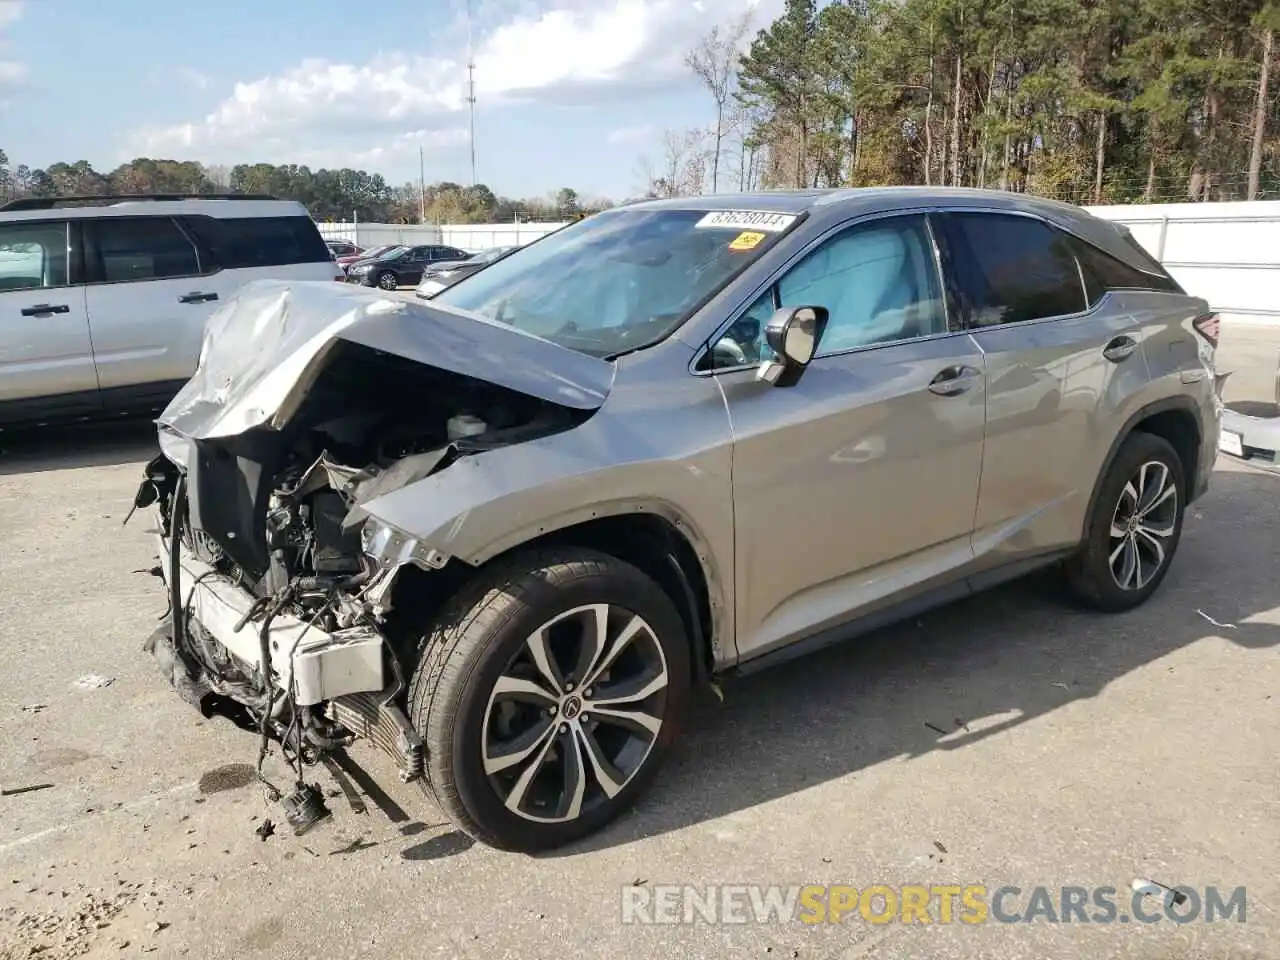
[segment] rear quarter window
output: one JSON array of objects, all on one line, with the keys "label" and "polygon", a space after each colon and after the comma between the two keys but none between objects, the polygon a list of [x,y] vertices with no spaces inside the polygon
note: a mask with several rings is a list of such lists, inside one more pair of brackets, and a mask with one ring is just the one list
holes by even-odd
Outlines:
[{"label": "rear quarter window", "polygon": [[194,216],[184,218],[184,224],[204,250],[208,252],[219,266],[228,269],[267,267],[331,261],[332,255],[311,218],[306,216],[292,216],[249,218],[221,218]]},{"label": "rear quarter window", "polygon": [[1149,261],[1156,273],[1140,270],[1123,262],[1080,238],[1071,235],[1070,241],[1082,268],[1091,306],[1109,291],[1138,290],[1149,291],[1182,292],[1176,281],[1163,272],[1162,268],[1143,251],[1144,262]]}]

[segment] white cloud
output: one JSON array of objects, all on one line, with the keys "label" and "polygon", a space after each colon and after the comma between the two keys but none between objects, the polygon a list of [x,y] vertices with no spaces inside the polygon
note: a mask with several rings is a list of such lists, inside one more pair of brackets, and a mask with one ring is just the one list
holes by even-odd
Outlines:
[{"label": "white cloud", "polygon": [[7,40],[5,33],[8,27],[21,18],[23,10],[23,0],[0,0],[0,89],[17,85],[26,77],[26,68],[24,64],[6,56]]},{"label": "white cloud", "polygon": [[467,143],[468,131],[465,126],[439,130],[419,130],[397,136],[385,144],[360,151],[353,155],[343,164],[359,168],[370,168],[376,171],[389,161],[419,149],[429,154]]},{"label": "white cloud", "polygon": [[[459,16],[438,35],[439,53],[391,52],[361,64],[310,58],[280,73],[236,84],[230,94],[201,120],[135,131],[127,151],[130,155],[177,156],[227,162],[254,160],[298,162],[303,153],[329,157],[329,163],[352,164],[356,155],[383,159],[414,153],[420,144],[437,151],[457,148],[456,129],[467,107],[466,33]],[[764,23],[780,10],[783,0],[543,0],[540,9],[521,2],[515,12],[497,3],[477,3],[473,61],[478,114],[521,104],[600,105],[630,93],[691,80],[683,61],[684,53],[714,23],[725,21],[758,2],[758,22]]]}]

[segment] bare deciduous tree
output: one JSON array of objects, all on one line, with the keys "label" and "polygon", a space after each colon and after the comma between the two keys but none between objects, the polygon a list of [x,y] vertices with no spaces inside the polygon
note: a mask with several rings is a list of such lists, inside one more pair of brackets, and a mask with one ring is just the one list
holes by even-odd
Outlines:
[{"label": "bare deciduous tree", "polygon": [[737,67],[742,43],[750,28],[753,13],[749,10],[725,26],[714,26],[686,56],[685,63],[711,95],[716,105],[716,117],[711,155],[711,190],[717,192],[723,140],[728,130],[726,112],[736,85]]},{"label": "bare deciduous tree", "polygon": [[642,181],[645,196],[664,198],[702,194],[705,186],[708,155],[707,145],[708,133],[698,127],[682,130],[668,129],[663,132],[661,158],[656,162],[648,156],[639,158],[636,169]]}]

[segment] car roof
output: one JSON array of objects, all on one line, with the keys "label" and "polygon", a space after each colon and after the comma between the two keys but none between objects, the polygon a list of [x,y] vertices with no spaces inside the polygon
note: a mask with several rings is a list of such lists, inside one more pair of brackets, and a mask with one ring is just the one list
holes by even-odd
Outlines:
[{"label": "car roof", "polygon": [[970,206],[989,202],[1004,207],[1019,207],[1040,212],[1050,209],[1059,212],[1067,210],[1080,212],[1081,208],[1050,199],[992,189],[920,186],[878,186],[874,187],[791,189],[715,194],[640,201],[611,209],[616,210],[655,209],[712,210],[754,210],[797,214],[826,209],[866,208],[867,212],[924,206]]},{"label": "car roof", "polygon": [[834,191],[818,189],[808,190],[779,190],[717,194],[638,201],[607,210],[602,213],[642,209],[715,210],[738,209],[800,214],[809,210],[817,199]]},{"label": "car roof", "polygon": [[117,217],[200,215],[228,219],[294,216],[309,216],[306,207],[299,201],[271,199],[199,199],[161,200],[142,197],[135,199],[121,199],[98,205],[55,207],[48,209],[0,208],[0,223],[18,221],[82,219],[93,219]]}]

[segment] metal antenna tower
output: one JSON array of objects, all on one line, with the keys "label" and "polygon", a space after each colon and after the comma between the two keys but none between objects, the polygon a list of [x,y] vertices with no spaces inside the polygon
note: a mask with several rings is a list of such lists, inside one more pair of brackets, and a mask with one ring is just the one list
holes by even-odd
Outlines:
[{"label": "metal antenna tower", "polygon": [[467,55],[468,93],[466,100],[469,105],[470,117],[470,134],[469,139],[470,147],[471,185],[475,186],[477,182],[476,171],[475,144],[475,103],[474,66],[472,38],[471,0],[467,0],[466,8],[467,18]]}]

